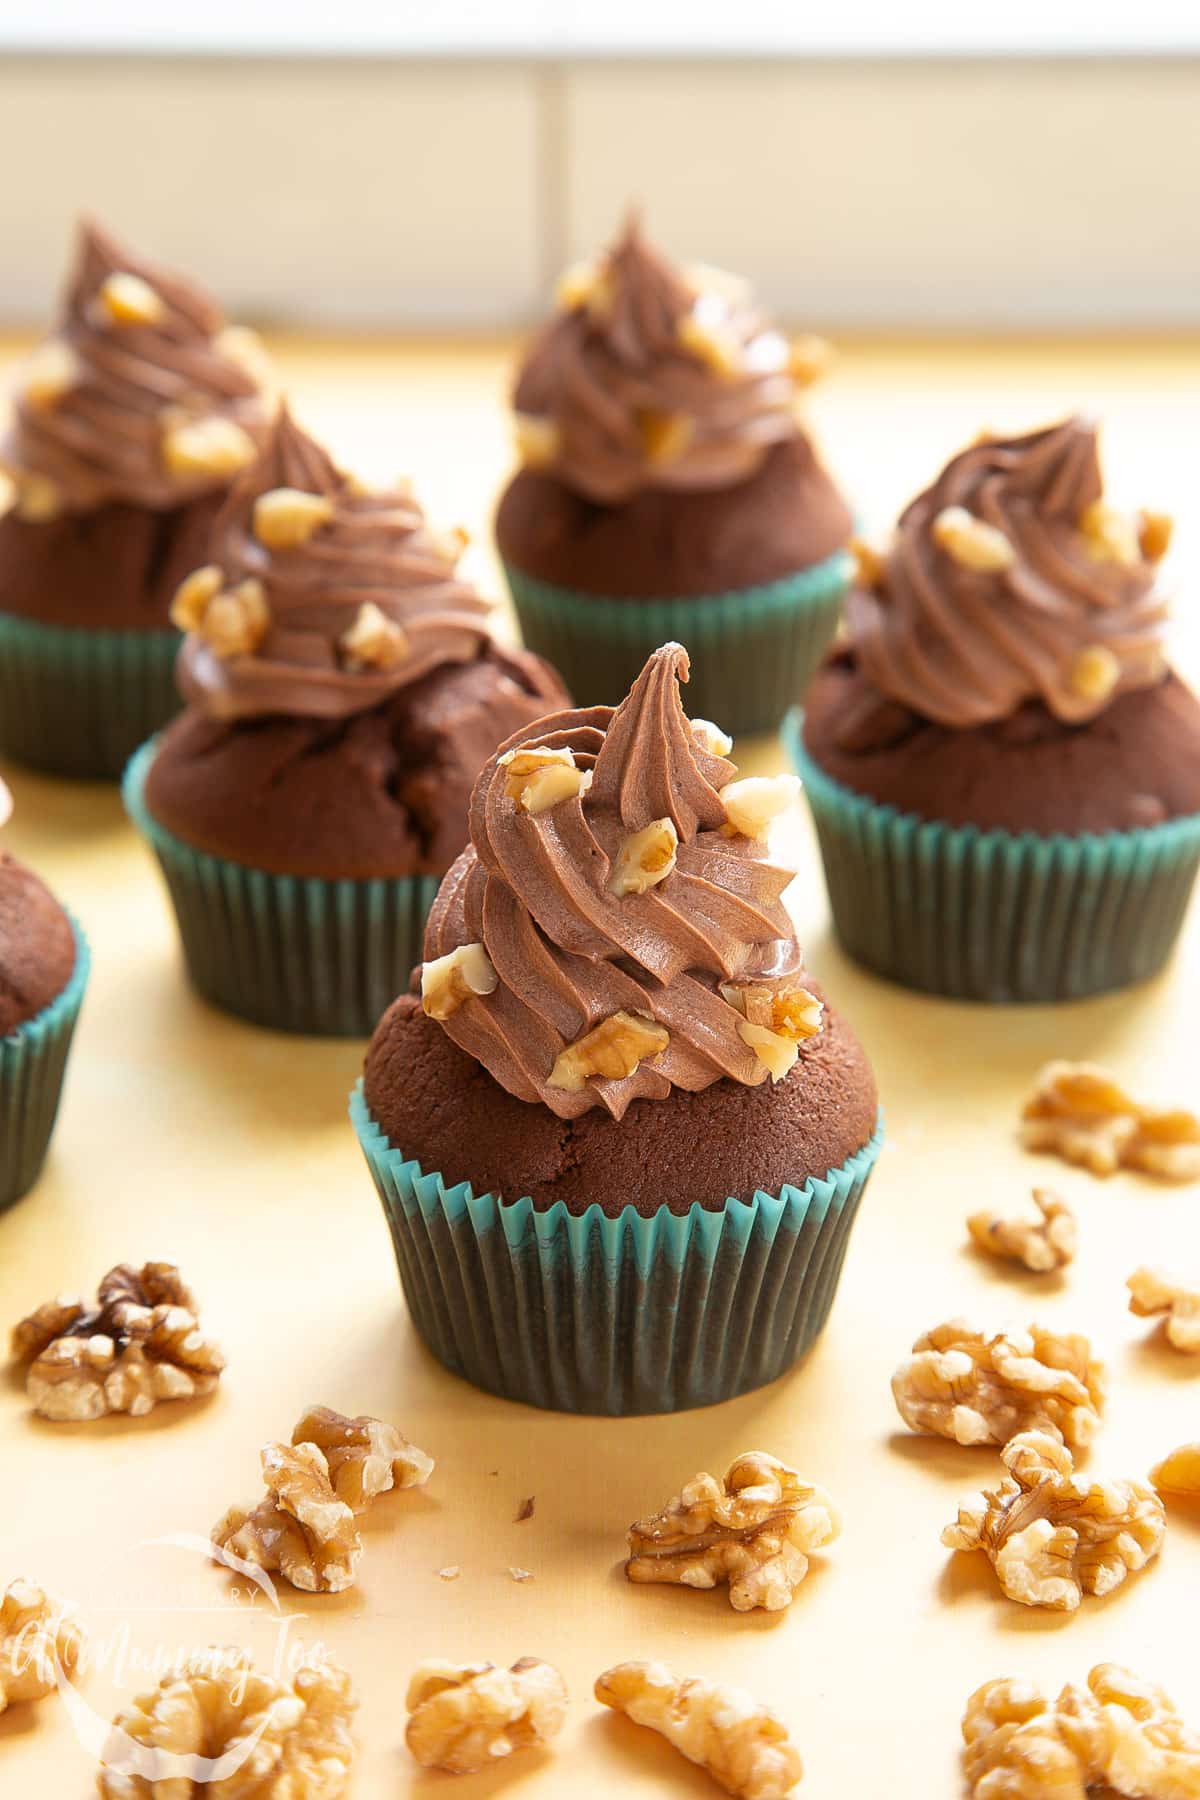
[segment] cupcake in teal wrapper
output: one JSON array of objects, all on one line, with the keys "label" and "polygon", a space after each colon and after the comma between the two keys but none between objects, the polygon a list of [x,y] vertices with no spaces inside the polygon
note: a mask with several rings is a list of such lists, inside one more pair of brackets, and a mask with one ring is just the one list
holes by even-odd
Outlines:
[{"label": "cupcake in teal wrapper", "polygon": [[171,597],[184,576],[206,557],[209,533],[234,476],[252,460],[268,424],[261,353],[250,333],[225,327],[221,312],[199,288],[137,257],[95,226],[83,224],[61,324],[32,354],[20,376],[12,423],[0,447],[0,466],[12,485],[12,504],[0,519],[0,752],[52,774],[95,778],[118,778],[133,750],[180,707],[173,672],[180,637],[168,618]]},{"label": "cupcake in teal wrapper", "polygon": [[598,262],[564,276],[556,312],[534,342],[517,377],[514,400],[521,467],[502,495],[496,519],[496,539],[527,645],[552,659],[581,703],[612,702],[631,685],[651,651],[668,639],[683,641],[694,658],[692,709],[737,733],[773,730],[800,694],[835,632],[851,571],[851,515],[796,417],[797,391],[820,372],[828,348],[812,338],[792,347],[766,320],[743,283],[718,270],[677,268],[651,247],[632,218],[617,243]]},{"label": "cupcake in teal wrapper", "polygon": [[1167,604],[1159,563],[1170,542],[1170,522],[1161,514],[1124,515],[1105,501],[1094,424],[1074,418],[1020,438],[983,438],[957,456],[903,514],[887,552],[865,557],[849,601],[847,641],[828,660],[786,732],[817,826],[836,931],[849,953],[876,972],[913,988],[981,1002],[1052,1002],[1086,997],[1146,979],[1162,967],[1178,935],[1200,861],[1200,703],[1167,662],[1164,645]]},{"label": "cupcake in teal wrapper", "polygon": [[725,737],[685,716],[678,684],[688,676],[688,654],[674,643],[654,652],[622,705],[557,713],[516,734],[482,771],[471,804],[471,842],[442,884],[428,924],[420,980],[384,1016],[371,1043],[351,1114],[390,1226],[408,1309],[423,1340],[447,1366],[490,1392],[549,1408],[597,1414],[654,1413],[719,1402],[778,1377],[813,1344],[832,1305],[854,1219],[882,1140],[874,1078],[852,1031],[809,985],[783,893],[793,875],[769,854],[770,823],[795,799],[794,777],[737,780]]},{"label": "cupcake in teal wrapper", "polygon": [[186,711],[133,759],[124,782],[128,810],[158,857],[176,913],[188,972],[196,988],[213,1003],[263,1026],[312,1034],[366,1036],[420,957],[424,921],[440,879],[467,841],[467,811],[473,781],[499,740],[567,697],[555,674],[534,656],[505,648],[492,636],[484,601],[455,572],[462,536],[435,533],[407,492],[372,492],[342,472],[283,410],[261,455],[236,484],[214,528],[210,559],[187,577],[176,595],[172,616],[187,635],[178,665]]},{"label": "cupcake in teal wrapper", "polygon": [[[0,848],[0,1211],[14,1203],[33,1186],[42,1168],[55,1124],[69,1051],[87,980],[89,957],[82,934],[39,877]],[[0,781],[0,828],[11,814],[11,796]]]}]

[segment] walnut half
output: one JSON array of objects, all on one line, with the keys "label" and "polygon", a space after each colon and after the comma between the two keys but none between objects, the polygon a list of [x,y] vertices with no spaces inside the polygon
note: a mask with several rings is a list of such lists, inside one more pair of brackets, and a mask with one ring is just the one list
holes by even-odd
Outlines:
[{"label": "walnut half", "polygon": [[1130,1293],[1129,1310],[1139,1317],[1163,1316],[1164,1336],[1174,1348],[1186,1353],[1200,1354],[1200,1281],[1184,1282],[1159,1269],[1143,1265],[1128,1278],[1127,1285]]},{"label": "walnut half", "polygon": [[957,1551],[982,1550],[992,1563],[1005,1595],[1021,1604],[1075,1612],[1085,1594],[1104,1596],[1146,1565],[1160,1550],[1165,1530],[1164,1505],[1149,1485],[1136,1481],[1092,1481],[1076,1475],[1070,1451],[1054,1436],[1033,1430],[1013,1438],[1001,1452],[1008,1476],[974,1503],[960,1508],[957,1521],[942,1533],[942,1543]]},{"label": "walnut half", "polygon": [[545,1743],[563,1728],[568,1701],[567,1688],[559,1671],[541,1660],[525,1657],[505,1671],[488,1662],[471,1665],[432,1661],[421,1666],[411,1678],[406,1703],[410,1715],[405,1735],[409,1750],[419,1764],[459,1775],[486,1769],[514,1752]]},{"label": "walnut half", "polygon": [[800,1782],[803,1764],[781,1720],[742,1689],[678,1676],[662,1663],[631,1660],[612,1667],[598,1678],[594,1688],[597,1700],[630,1718],[634,1723],[659,1732],[688,1760],[704,1768],[721,1787],[744,1800],[781,1800]]},{"label": "walnut half", "polygon": [[1077,1224],[1072,1209],[1062,1197],[1048,1189],[1035,1188],[1032,1196],[1041,1216],[1037,1221],[1021,1217],[1006,1217],[985,1209],[972,1214],[967,1219],[968,1230],[975,1245],[987,1255],[1019,1262],[1032,1272],[1045,1273],[1063,1268],[1075,1258],[1078,1242]]},{"label": "walnut half", "polygon": [[727,1582],[731,1607],[738,1611],[786,1609],[808,1571],[808,1555],[834,1541],[840,1533],[840,1516],[826,1491],[802,1481],[798,1473],[765,1452],[747,1452],[736,1459],[721,1482],[707,1472],[697,1475],[657,1514],[631,1526],[626,1577],[633,1583],[667,1583],[707,1590]]},{"label": "walnut half", "polygon": [[1134,1101],[1105,1070],[1093,1064],[1061,1062],[1048,1063],[1041,1071],[1035,1092],[1022,1111],[1021,1137],[1026,1149],[1053,1153],[1100,1176],[1108,1176],[1121,1167],[1137,1169],[1162,1179],[1186,1181],[1200,1178],[1200,1120],[1189,1111],[1152,1109]]},{"label": "walnut half", "polygon": [[11,1705],[42,1699],[55,1690],[59,1669],[68,1674],[77,1667],[85,1640],[81,1627],[63,1614],[62,1608],[35,1584],[26,1580],[14,1580],[0,1599],[0,1714]]},{"label": "walnut half", "polygon": [[212,1540],[216,1548],[268,1572],[280,1572],[291,1585],[305,1592],[336,1593],[351,1587],[362,1548],[352,1509],[333,1490],[327,1459],[313,1442],[293,1445],[268,1444],[260,1454],[267,1493],[254,1509],[232,1507],[213,1528]]},{"label": "walnut half", "polygon": [[620,1010],[601,1021],[559,1054],[547,1078],[548,1085],[571,1093],[582,1092],[588,1079],[622,1080],[634,1073],[641,1061],[655,1057],[667,1049],[670,1041],[668,1030],[647,1016]]},{"label": "walnut half", "polygon": [[1188,1500],[1200,1499],[1200,1441],[1180,1445],[1151,1469],[1151,1481],[1157,1490],[1173,1498]]},{"label": "walnut half", "polygon": [[397,1427],[369,1416],[350,1418],[324,1406],[311,1406],[299,1420],[292,1434],[293,1445],[314,1444],[324,1454],[334,1494],[355,1512],[363,1512],[377,1496],[390,1490],[425,1486],[435,1467],[433,1459],[406,1439]]},{"label": "walnut half", "polygon": [[1059,1432],[1066,1443],[1077,1449],[1091,1442],[1099,1426],[1105,1400],[1105,1372],[1083,1335],[1055,1333],[1035,1325],[1027,1331],[989,1337],[954,1319],[919,1337],[913,1347],[913,1356],[898,1369],[891,1383],[899,1413],[911,1430],[949,1438],[963,1445],[1005,1444],[1020,1432],[1036,1428]]}]

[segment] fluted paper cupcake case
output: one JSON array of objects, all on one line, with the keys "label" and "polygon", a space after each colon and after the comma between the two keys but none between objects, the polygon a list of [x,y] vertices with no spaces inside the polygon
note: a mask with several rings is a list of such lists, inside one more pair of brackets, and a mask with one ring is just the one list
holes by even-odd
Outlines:
[{"label": "fluted paper cupcake case", "polygon": [[175,630],[112,630],[54,626],[0,612],[0,752],[46,773],[80,778],[119,779],[133,751],[177,713],[182,704],[173,675],[180,637]]},{"label": "fluted paper cupcake case", "polygon": [[43,1010],[0,1041],[0,1211],[12,1205],[32,1187],[41,1170],[54,1130],[68,1057],[90,970],[90,955],[87,941],[77,921],[71,920],[76,946],[75,966],[66,987]]},{"label": "fluted paper cupcake case", "polygon": [[505,563],[504,568],[526,646],[554,663],[579,705],[615,704],[632,685],[649,655],[664,642],[681,641],[693,661],[686,699],[691,716],[709,718],[732,734],[773,731],[801,694],[837,629],[853,568],[851,555],[841,550],[824,561],[767,585],[711,595],[662,599],[602,597],[542,582]]},{"label": "fluted paper cupcake case", "polygon": [[952,826],[903,813],[856,793],[825,774],[804,747],[799,709],[786,720],[783,740],[804,787],[818,833],[834,925],[847,952],[873,971],[909,987],[949,997],[993,1003],[1066,1001],[1096,995],[1148,979],[1163,966],[1179,934],[1200,861],[1200,814],[1120,833],[1040,836]]},{"label": "fluted paper cupcake case", "polygon": [[613,1218],[594,1205],[576,1216],[561,1202],[539,1212],[528,1197],[508,1203],[426,1170],[390,1143],[371,1114],[360,1082],[351,1096],[351,1116],[389,1224],[407,1306],[422,1340],[445,1366],[488,1392],[548,1409],[587,1414],[626,1415],[668,1412],[712,1404],[765,1384],[785,1372],[811,1347],[829,1315],[862,1192],[882,1146],[882,1124],[860,1151],[822,1178],[707,1210],[697,1202],[682,1216],[664,1206],[648,1218],[629,1205]]},{"label": "fluted paper cupcake case", "polygon": [[145,744],[130,763],[123,786],[126,810],[157,856],[176,914],[187,971],[198,992],[219,1007],[258,1026],[318,1036],[368,1037],[393,998],[407,989],[414,964],[421,959],[424,925],[440,881],[435,875],[388,879],[327,879],[266,873],[194,848],[161,826],[146,809],[143,787],[157,745]]}]

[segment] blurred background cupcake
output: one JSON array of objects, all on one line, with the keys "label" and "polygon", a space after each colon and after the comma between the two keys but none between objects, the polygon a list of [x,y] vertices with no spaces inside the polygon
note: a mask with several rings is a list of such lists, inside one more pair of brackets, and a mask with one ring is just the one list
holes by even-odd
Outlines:
[{"label": "blurred background cupcake", "polygon": [[630,686],[650,651],[669,638],[683,641],[695,658],[693,708],[737,733],[772,730],[799,695],[835,630],[852,563],[846,553],[852,518],[796,417],[797,392],[823,369],[828,347],[811,338],[793,346],[764,318],[745,284],[719,270],[676,268],[647,242],[634,215],[613,248],[594,264],[569,271],[560,285],[557,311],[533,343],[517,377],[514,400],[521,467],[502,495],[496,519],[497,541],[527,645],[553,659],[581,703],[611,702]]},{"label": "blurred background cupcake", "polygon": [[1168,665],[1163,640],[1168,605],[1157,564],[1170,544],[1170,521],[1159,514],[1122,515],[1104,500],[1095,425],[1074,418],[1021,438],[982,438],[951,461],[933,486],[908,505],[885,555],[863,552],[859,580],[848,601],[848,638],[812,683],[804,714],[789,721],[789,739],[818,828],[836,929],[847,949],[868,967],[910,986],[983,1001],[1053,1001],[1102,992],[1148,977],[1162,965],[1178,934],[1200,857],[1200,703]]},{"label": "blurred background cupcake", "polygon": [[[0,1210],[12,1204],[33,1185],[42,1167],[56,1119],[66,1063],[88,976],[89,959],[85,938],[37,875],[0,848]],[[0,780],[0,829],[11,816],[12,804],[8,788]]]},{"label": "blurred background cupcake", "polygon": [[200,992],[220,1006],[263,1025],[315,1034],[367,1035],[420,956],[423,924],[438,881],[467,841],[467,812],[473,781],[500,738],[567,698],[554,672],[535,657],[500,645],[488,627],[486,603],[454,572],[463,536],[435,534],[408,492],[371,492],[343,473],[283,410],[259,459],[238,482],[212,533],[211,557],[180,585],[172,615],[188,633],[178,668],[187,710],[132,761],[125,783],[127,806],[159,857],[176,911],[189,973]]},{"label": "blurred background cupcake", "polygon": [[179,639],[168,618],[171,596],[185,574],[206,558],[209,531],[232,478],[253,459],[268,418],[261,384],[262,356],[251,334],[226,328],[219,308],[199,288],[140,259],[91,222],[81,226],[61,324],[32,354],[20,377],[12,422],[0,448],[0,467],[12,483],[12,504],[0,520],[0,751],[53,774],[116,778],[135,747],[179,708],[172,670]]},{"label": "blurred background cupcake", "polygon": [[793,874],[771,859],[766,840],[773,820],[795,800],[794,777],[739,779],[710,728],[685,717],[678,684],[689,675],[686,651],[671,644],[654,653],[622,706],[555,714],[520,732],[482,772],[471,809],[472,842],[443,882],[428,925],[420,986],[391,1007],[373,1038],[351,1112],[388,1218],[409,1308],[420,1334],[441,1361],[485,1389],[542,1406],[606,1414],[661,1412],[719,1401],[774,1379],[810,1346],[828,1316],[859,1199],[880,1147],[874,1078],[850,1027],[811,990],[783,894]]}]

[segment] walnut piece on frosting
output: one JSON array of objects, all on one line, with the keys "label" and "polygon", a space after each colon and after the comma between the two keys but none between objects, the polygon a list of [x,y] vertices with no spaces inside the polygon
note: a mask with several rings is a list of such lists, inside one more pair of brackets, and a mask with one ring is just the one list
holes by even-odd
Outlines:
[{"label": "walnut piece on frosting", "polygon": [[1073,1449],[1089,1445],[1098,1430],[1106,1397],[1106,1373],[1084,1336],[1052,1332],[1036,1325],[1023,1332],[1004,1333],[989,1338],[957,1318],[917,1338],[911,1358],[896,1371],[892,1381],[893,1395],[902,1418],[912,1431],[945,1437],[964,1445],[1004,1445],[1020,1432],[1039,1429],[1058,1433]]},{"label": "walnut piece on frosting", "polygon": [[79,358],[69,344],[59,339],[50,339],[37,347],[26,361],[20,373],[20,396],[25,403],[36,409],[48,409],[77,385],[82,373]]},{"label": "walnut piece on frosting", "polygon": [[728,757],[733,748],[733,738],[709,719],[695,718],[690,721],[691,731],[703,750],[714,757]]},{"label": "walnut piece on frosting", "polygon": [[774,1082],[780,1081],[788,1074],[798,1058],[800,1044],[819,1033],[822,1027],[823,1003],[802,985],[738,985],[724,982],[720,988],[721,996],[743,1016],[738,1026],[739,1035],[769,1071]]},{"label": "walnut piece on frosting", "polygon": [[1115,1664],[1094,1666],[1085,1690],[1068,1684],[1054,1701],[1031,1682],[1019,1679],[992,1680],[980,1688],[969,1699],[963,1719],[964,1767],[972,1800],[1082,1800],[1103,1794],[1128,1800],[1200,1800],[1200,1735],[1188,1728],[1163,1690]]},{"label": "walnut piece on frosting", "polygon": [[351,670],[391,669],[406,659],[409,651],[409,641],[402,627],[386,615],[375,602],[365,602],[360,606],[353,622],[339,638],[339,648]]},{"label": "walnut piece on frosting", "polygon": [[972,1214],[967,1219],[968,1230],[974,1244],[987,1255],[1019,1262],[1032,1272],[1045,1273],[1064,1268],[1074,1259],[1078,1244],[1077,1224],[1073,1211],[1065,1199],[1048,1189],[1034,1188],[1032,1196],[1041,1216],[1038,1220],[1020,1216],[1006,1217],[985,1208]]},{"label": "walnut piece on frosting", "polygon": [[651,465],[663,465],[676,461],[686,454],[693,441],[695,426],[693,419],[687,414],[646,408],[637,412],[637,424],[644,456]]},{"label": "walnut piece on frosting", "polygon": [[553,463],[559,451],[561,442],[558,426],[550,417],[517,413],[514,420],[514,432],[517,451],[523,464],[534,469],[548,467]]},{"label": "walnut piece on frosting", "polygon": [[1056,1435],[1032,1430],[1012,1438],[1000,1453],[1008,1475],[971,1504],[959,1508],[957,1521],[942,1532],[942,1543],[955,1551],[983,1551],[991,1561],[1004,1594],[1021,1604],[1075,1612],[1085,1594],[1102,1596],[1114,1590],[1131,1573],[1139,1571],[1160,1551],[1165,1531],[1165,1511],[1152,1487],[1141,1481],[1091,1481],[1076,1474],[1071,1453]]},{"label": "walnut piece on frosting", "polygon": [[595,1683],[596,1700],[661,1735],[688,1760],[704,1768],[722,1788],[743,1800],[783,1800],[802,1778],[802,1763],[782,1721],[741,1688],[676,1676],[664,1663],[628,1660],[604,1672]]},{"label": "walnut piece on frosting", "polygon": [[1138,544],[1143,559],[1149,562],[1159,562],[1170,549],[1174,532],[1174,522],[1171,516],[1163,512],[1143,510],[1138,516]]},{"label": "walnut piece on frosting", "polygon": [[772,1612],[787,1608],[808,1571],[810,1554],[834,1541],[840,1534],[840,1515],[824,1489],[804,1482],[796,1471],[764,1452],[747,1452],[736,1458],[721,1481],[706,1472],[696,1475],[660,1512],[632,1525],[628,1535],[627,1579],[636,1584],[665,1583],[707,1590],[726,1583],[732,1608],[740,1613],[759,1608]]},{"label": "walnut piece on frosting", "polygon": [[335,1494],[326,1457],[314,1442],[289,1445],[275,1443],[265,1446],[260,1456],[267,1493],[254,1509],[232,1507],[213,1528],[212,1541],[216,1548],[268,1572],[280,1572],[291,1585],[304,1592],[337,1593],[352,1587],[362,1547],[352,1508]]},{"label": "walnut piece on frosting", "polygon": [[314,1405],[305,1412],[293,1429],[292,1444],[315,1444],[325,1457],[330,1482],[336,1496],[356,1513],[366,1510],[374,1499],[385,1492],[425,1486],[434,1470],[434,1460],[404,1437],[397,1427],[371,1416],[348,1417],[324,1406]]},{"label": "walnut piece on frosting", "polygon": [[454,1774],[467,1774],[486,1769],[515,1752],[546,1743],[562,1729],[568,1702],[567,1688],[558,1669],[538,1659],[525,1656],[505,1671],[488,1662],[467,1665],[430,1660],[415,1671],[407,1692],[408,1721],[405,1741],[418,1764]]},{"label": "walnut piece on frosting", "polygon": [[620,1010],[600,1022],[559,1054],[547,1079],[549,1085],[567,1092],[581,1092],[590,1078],[597,1077],[608,1080],[622,1080],[631,1075],[642,1061],[660,1054],[670,1044],[669,1032],[654,1019]]},{"label": "walnut piece on frosting", "polygon": [[216,414],[197,417],[183,417],[167,423],[162,434],[162,456],[168,470],[175,475],[226,479],[234,476],[253,461],[257,452],[254,440],[236,421]]},{"label": "walnut piece on frosting", "polygon": [[422,1006],[426,1014],[435,1019],[447,1019],[470,995],[483,996],[493,993],[498,985],[498,976],[481,942],[461,946],[441,957],[423,963],[421,971]]},{"label": "walnut piece on frosting", "polygon": [[1200,1499],[1200,1442],[1192,1442],[1180,1446],[1155,1465],[1151,1472],[1151,1482],[1158,1491],[1174,1498],[1189,1499]]},{"label": "walnut piece on frosting", "polygon": [[591,772],[578,769],[570,747],[557,748],[526,746],[503,753],[498,764],[506,770],[505,794],[529,814],[537,814],[585,792],[590,785]]},{"label": "walnut piece on frosting", "polygon": [[1102,703],[1108,700],[1117,688],[1122,672],[1120,661],[1110,648],[1102,644],[1091,644],[1079,650],[1072,660],[1068,673],[1069,684],[1074,692],[1082,698],[1091,702]]},{"label": "walnut piece on frosting", "polygon": [[1162,1317],[1165,1338],[1174,1348],[1186,1353],[1200,1354],[1200,1281],[1185,1282],[1159,1269],[1143,1265],[1128,1278],[1127,1285],[1130,1293],[1129,1310],[1139,1317]]},{"label": "walnut piece on frosting", "polygon": [[59,1669],[69,1675],[78,1665],[84,1642],[82,1627],[65,1615],[61,1606],[30,1580],[15,1579],[0,1598],[0,1715],[13,1705],[40,1700],[55,1691]]},{"label": "walnut piece on frosting", "polygon": [[1106,1070],[1092,1064],[1057,1061],[1046,1065],[1040,1072],[1035,1092],[1022,1110],[1021,1139],[1027,1149],[1052,1153],[1103,1177],[1122,1167],[1137,1169],[1163,1179],[1186,1181],[1200,1178],[1200,1119],[1184,1109],[1162,1110],[1145,1107],[1131,1098]]},{"label": "walnut piece on frosting", "polygon": [[676,331],[680,346],[720,378],[735,378],[745,368],[745,353],[743,345],[736,332],[698,303],[691,312],[683,314],[678,321]]},{"label": "walnut piece on frosting", "polygon": [[273,551],[286,551],[302,547],[316,531],[334,518],[334,506],[332,497],[287,487],[270,490],[258,496],[254,502],[252,526],[255,537],[267,548]]},{"label": "walnut piece on frosting", "polygon": [[1141,558],[1137,521],[1102,499],[1097,499],[1088,505],[1079,519],[1079,528],[1089,555],[1096,561],[1117,563],[1133,567]]},{"label": "walnut piece on frosting", "polygon": [[672,819],[664,817],[625,837],[620,845],[609,884],[611,891],[619,896],[644,893],[665,879],[675,869],[678,846],[678,835]]},{"label": "walnut piece on frosting", "polygon": [[937,546],[963,567],[981,573],[997,573],[1011,568],[1017,559],[1015,549],[1009,538],[1000,530],[972,514],[963,506],[950,506],[937,513],[931,527],[931,535]]},{"label": "walnut piece on frosting", "polygon": [[766,840],[771,824],[794,804],[800,791],[800,781],[790,774],[771,777],[746,777],[735,780],[721,789],[721,799],[725,807],[728,825],[734,833],[761,842]]},{"label": "walnut piece on frosting", "polygon": [[102,321],[115,326],[151,326],[161,323],[166,315],[166,306],[161,296],[146,280],[129,271],[114,271],[102,283],[96,292],[95,305]]},{"label": "walnut piece on frosting", "polygon": [[253,653],[265,639],[270,628],[271,616],[262,584],[256,577],[247,577],[230,589],[224,589],[222,571],[215,565],[205,565],[190,574],[177,590],[170,611],[171,621],[181,630],[198,635],[218,657],[227,658]]}]

